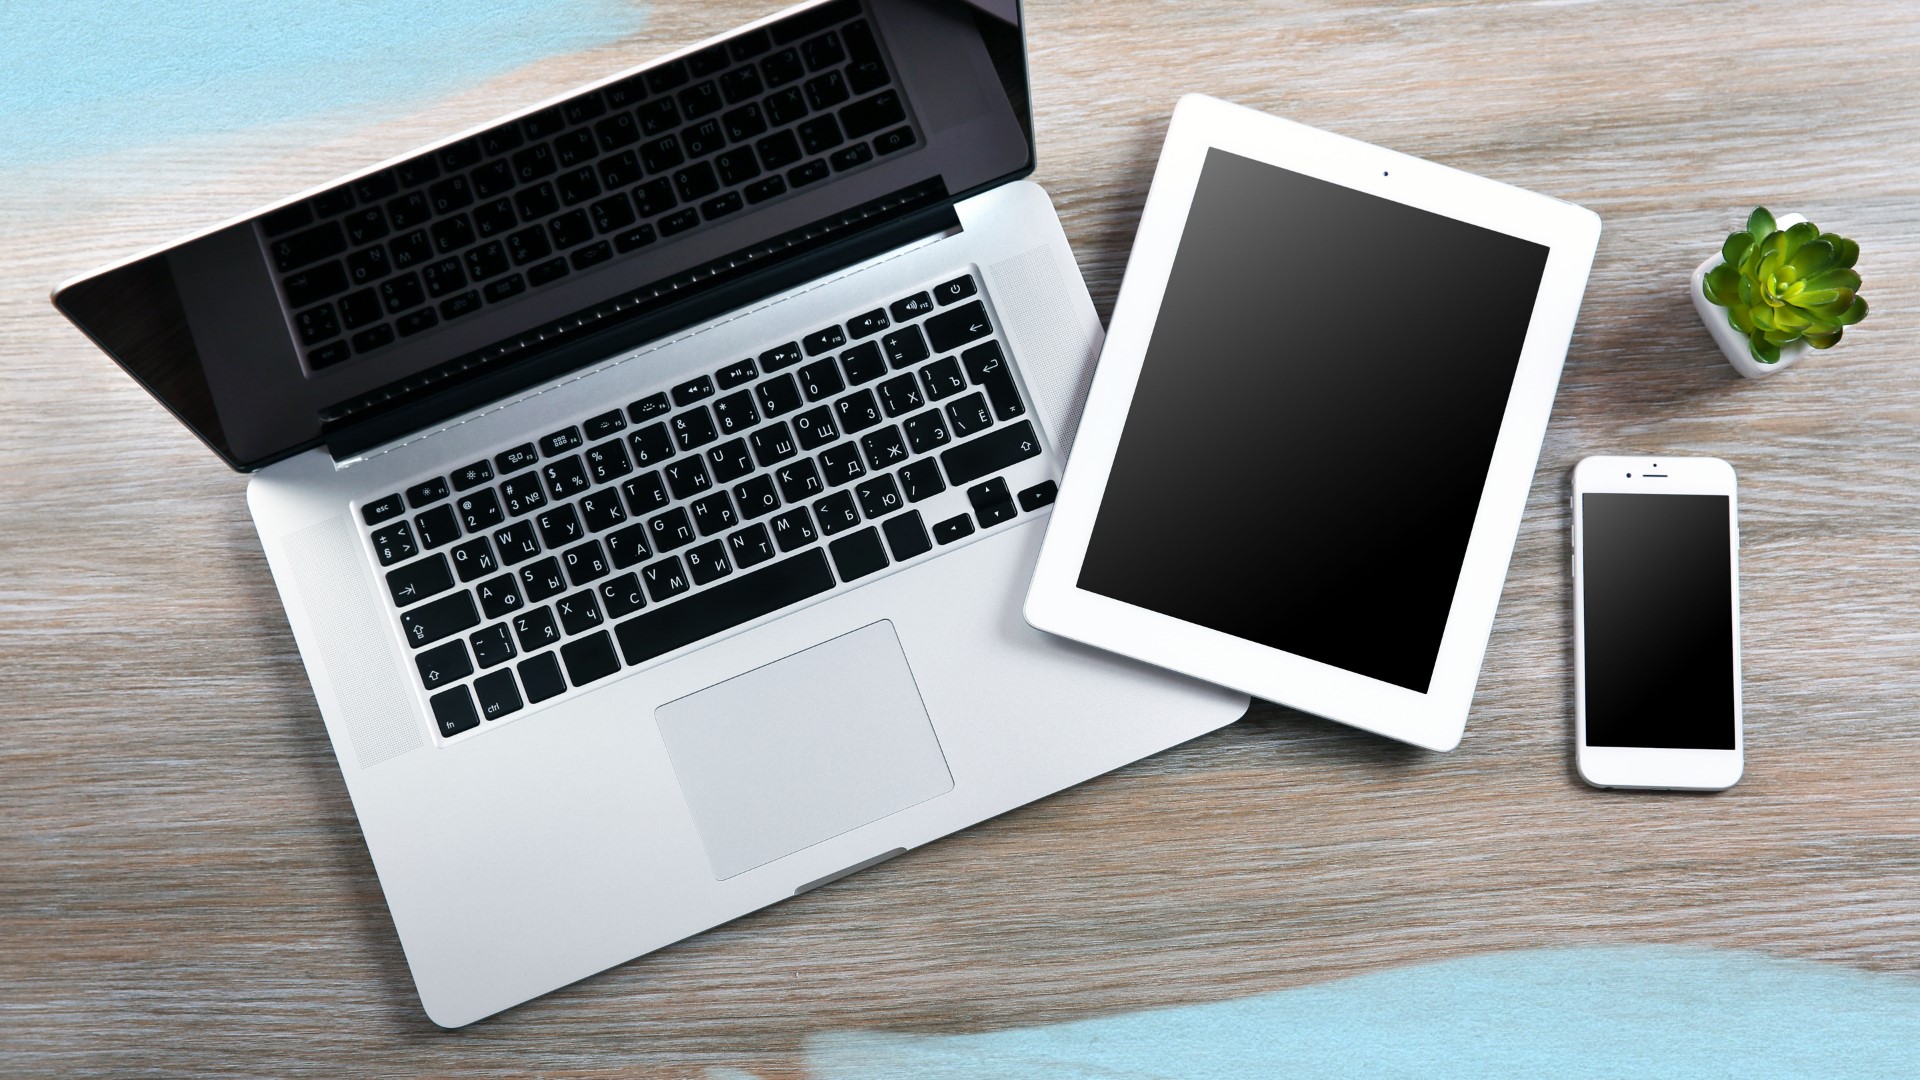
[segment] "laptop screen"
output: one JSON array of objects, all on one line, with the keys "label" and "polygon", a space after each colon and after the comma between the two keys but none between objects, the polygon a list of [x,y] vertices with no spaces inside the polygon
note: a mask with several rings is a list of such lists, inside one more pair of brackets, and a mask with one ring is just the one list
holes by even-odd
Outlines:
[{"label": "laptop screen", "polygon": [[1021,19],[1015,0],[832,0],[738,31],[689,54],[634,70],[583,92],[73,283],[56,293],[55,304],[233,467],[248,470],[317,445],[396,436],[844,265],[889,228],[933,220],[960,198],[1031,171],[1033,155]]}]

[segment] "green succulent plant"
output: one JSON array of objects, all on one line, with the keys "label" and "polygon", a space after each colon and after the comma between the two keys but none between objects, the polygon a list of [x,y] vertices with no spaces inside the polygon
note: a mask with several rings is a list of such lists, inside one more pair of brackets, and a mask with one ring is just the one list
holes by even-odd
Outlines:
[{"label": "green succulent plant", "polygon": [[1867,302],[1857,294],[1862,281],[1854,266],[1860,250],[1857,243],[1803,222],[1782,231],[1765,207],[1755,207],[1744,230],[1729,234],[1722,248],[1724,262],[1706,275],[1702,287],[1706,299],[1726,309],[1730,325],[1747,337],[1751,354],[1757,362],[1772,364],[1780,360],[1780,346],[1803,339],[1815,349],[1828,349],[1841,339],[1843,327],[1857,323],[1867,315]]}]

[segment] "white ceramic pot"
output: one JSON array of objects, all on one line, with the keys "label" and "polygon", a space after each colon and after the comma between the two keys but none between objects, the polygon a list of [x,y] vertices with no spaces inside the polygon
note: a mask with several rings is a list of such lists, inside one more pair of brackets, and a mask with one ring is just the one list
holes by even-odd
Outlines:
[{"label": "white ceramic pot", "polygon": [[[1690,288],[1693,304],[1704,325],[1731,365],[1740,374],[1749,378],[1759,378],[1776,373],[1792,365],[1812,348],[1803,339],[1780,347],[1780,359],[1774,364],[1761,363],[1752,357],[1746,337],[1729,323],[1726,309],[1714,304],[1706,298],[1702,286],[1705,276],[1724,261],[1720,254],[1716,253],[1696,267],[1691,276]],[[1807,220],[1800,214],[1787,214],[1776,218],[1776,227],[1784,229]]]}]

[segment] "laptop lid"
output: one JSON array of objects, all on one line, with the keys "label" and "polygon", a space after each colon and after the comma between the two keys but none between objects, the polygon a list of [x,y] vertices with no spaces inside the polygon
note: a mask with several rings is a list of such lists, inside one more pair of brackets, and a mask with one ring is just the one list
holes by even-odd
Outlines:
[{"label": "laptop lid", "polygon": [[246,472],[320,445],[343,458],[958,223],[953,203],[1032,172],[1034,157],[1024,44],[1018,0],[831,0],[789,10],[672,56],[60,286],[53,303],[232,467]]}]

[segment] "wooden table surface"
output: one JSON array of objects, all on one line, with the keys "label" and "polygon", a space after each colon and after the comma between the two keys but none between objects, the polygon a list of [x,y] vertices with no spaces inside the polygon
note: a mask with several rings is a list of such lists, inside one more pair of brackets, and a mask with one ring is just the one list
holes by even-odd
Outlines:
[{"label": "wooden table surface", "polygon": [[[0,175],[0,1073],[175,1071],[521,1073],[679,1070],[729,1063],[769,1076],[794,1071],[812,1034],[861,1028],[954,1033],[1234,997],[1440,957],[1572,943],[1680,941],[1920,974],[1920,439],[1920,315],[1920,25],[1908,0],[1809,7],[1734,2],[1046,3],[1029,9],[1040,167],[1104,318],[1109,310],[1171,106],[1195,89],[1581,203],[1606,223],[1463,745],[1435,756],[1272,706],[1223,731],[452,1035],[433,1028],[421,1012],[234,475],[56,316],[45,299],[55,281],[765,12],[766,2],[658,4],[642,33],[371,124],[336,117],[305,133],[275,126],[183,143]],[[1567,472],[1579,457],[1604,451],[1720,455],[1741,473],[1748,774],[1718,797],[1598,793],[1572,772]],[[1687,273],[1757,201],[1858,238],[1872,315],[1838,349],[1764,382],[1735,377],[1689,307]],[[1381,302],[1356,281],[1329,313],[1364,316]],[[1472,331],[1470,287],[1457,326],[1409,328],[1423,337]]]}]

